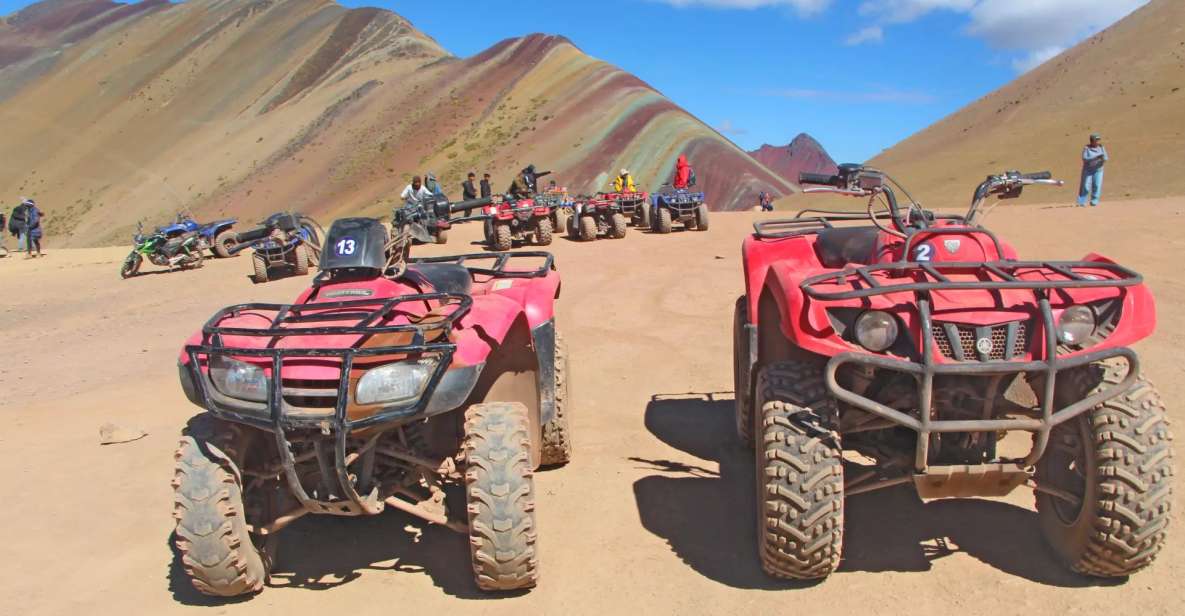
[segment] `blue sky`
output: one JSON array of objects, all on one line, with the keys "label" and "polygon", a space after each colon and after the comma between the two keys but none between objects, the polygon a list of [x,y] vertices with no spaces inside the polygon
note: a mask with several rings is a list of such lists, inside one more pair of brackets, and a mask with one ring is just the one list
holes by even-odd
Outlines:
[{"label": "blue sky", "polygon": [[[382,6],[402,15],[460,57],[474,54],[505,38],[538,31],[565,35],[586,52],[632,72],[748,150],[765,143],[784,144],[801,131],[815,136],[839,161],[862,161],[1011,80],[1017,75],[1124,16],[1148,0],[600,0],[593,2],[538,0],[475,1],[471,0],[338,0],[346,6]],[[0,0],[0,14],[11,13],[28,2]]]}]

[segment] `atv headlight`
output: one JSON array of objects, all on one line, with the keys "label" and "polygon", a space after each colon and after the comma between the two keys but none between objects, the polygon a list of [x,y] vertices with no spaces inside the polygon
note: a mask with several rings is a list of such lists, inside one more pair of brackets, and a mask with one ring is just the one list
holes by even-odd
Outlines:
[{"label": "atv headlight", "polygon": [[881,311],[867,311],[860,315],[855,324],[855,339],[862,346],[872,352],[882,352],[891,347],[898,337],[899,330],[897,321],[891,314]]},{"label": "atv headlight", "polygon": [[393,363],[369,370],[359,380],[356,387],[355,402],[362,405],[385,403],[386,404],[411,401],[420,397],[436,367],[436,359],[425,359],[417,361]]},{"label": "atv headlight", "polygon": [[1082,344],[1093,334],[1096,327],[1096,319],[1094,313],[1089,307],[1082,305],[1073,305],[1064,310],[1058,320],[1058,338],[1063,344],[1072,345]]},{"label": "atv headlight", "polygon": [[214,385],[217,390],[226,395],[234,398],[258,402],[266,402],[268,398],[268,380],[264,373],[263,369],[248,363],[215,355],[209,359],[209,373]]}]

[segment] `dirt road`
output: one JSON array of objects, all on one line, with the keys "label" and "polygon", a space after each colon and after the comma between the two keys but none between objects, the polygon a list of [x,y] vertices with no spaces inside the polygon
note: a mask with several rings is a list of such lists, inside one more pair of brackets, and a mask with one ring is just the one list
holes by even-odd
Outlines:
[{"label": "dirt road", "polygon": [[[413,613],[620,613],[953,613],[1185,613],[1185,526],[1174,524],[1169,545],[1155,567],[1124,582],[1101,582],[1065,573],[1042,545],[1028,491],[1007,499],[921,502],[902,489],[854,497],[849,505],[846,558],[841,571],[823,584],[778,584],[762,575],[755,556],[753,462],[733,437],[730,359],[731,307],[741,287],[739,245],[755,214],[714,215],[711,231],[658,237],[632,232],[625,240],[579,244],[560,239],[553,247],[564,281],[558,320],[573,353],[576,450],[572,465],[537,475],[542,580],[536,591],[492,599],[473,587],[463,537],[429,527],[417,543],[412,518],[393,511],[373,519],[304,518],[285,531],[273,586],[251,599],[220,604],[195,593],[175,563],[170,544],[172,455],[180,428],[194,412],[177,385],[175,359],[182,340],[220,306],[250,300],[283,301],[293,299],[308,279],[290,279],[258,286],[249,283],[247,259],[211,261],[198,272],[147,275],[121,282],[116,273],[127,249],[53,250],[43,260],[0,259],[2,360],[0,364],[0,468],[5,469],[5,503],[0,509],[0,614],[177,613],[213,603],[218,614]],[[1001,208],[988,222],[1029,257],[1076,258],[1093,248],[1143,272],[1157,295],[1161,318],[1158,333],[1139,347],[1147,371],[1161,389],[1181,433],[1184,422],[1185,279],[1182,275],[1184,199],[1109,204],[1097,210],[1050,207]],[[128,444],[99,446],[98,427],[106,421],[149,431],[148,437]],[[421,254],[469,251],[481,228],[473,224],[454,233],[451,245],[426,249]],[[1178,486],[1175,507],[1180,515],[1185,486]]]}]

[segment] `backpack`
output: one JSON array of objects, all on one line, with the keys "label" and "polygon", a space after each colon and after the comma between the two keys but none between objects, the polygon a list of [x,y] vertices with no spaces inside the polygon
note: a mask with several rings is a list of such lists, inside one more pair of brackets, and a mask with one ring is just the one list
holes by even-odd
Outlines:
[{"label": "backpack", "polygon": [[692,187],[696,186],[697,182],[697,177],[694,168],[689,168],[689,172],[688,187]]},{"label": "backpack", "polygon": [[11,233],[16,234],[22,233],[25,220],[27,207],[23,205],[18,205],[13,211],[8,223],[8,229]]}]

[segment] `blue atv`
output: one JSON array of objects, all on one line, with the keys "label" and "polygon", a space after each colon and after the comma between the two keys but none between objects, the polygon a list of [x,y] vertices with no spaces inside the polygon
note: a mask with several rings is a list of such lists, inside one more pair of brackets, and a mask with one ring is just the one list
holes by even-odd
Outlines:
[{"label": "blue atv", "polygon": [[224,219],[202,224],[190,217],[179,214],[173,224],[157,227],[156,232],[162,234],[169,240],[187,233],[194,233],[198,237],[201,250],[209,249],[216,256],[220,258],[227,258],[234,254],[232,250],[236,243],[233,226],[237,223],[237,219]]},{"label": "blue atv", "polygon": [[672,189],[669,184],[664,184],[662,188],[651,195],[651,207],[650,226],[653,233],[666,234],[671,232],[673,223],[680,222],[686,230],[707,231],[709,226],[708,211],[704,192],[691,192],[685,189]]},{"label": "blue atv", "polygon": [[255,249],[252,256],[253,268],[252,280],[257,284],[267,282],[270,278],[271,271],[279,268],[290,269],[294,275],[307,275],[310,267],[319,261],[321,249],[320,236],[322,229],[318,223],[307,216],[288,212],[279,212],[270,216],[256,227],[236,234],[234,247],[230,249],[230,254],[236,254],[248,248]]}]

